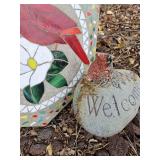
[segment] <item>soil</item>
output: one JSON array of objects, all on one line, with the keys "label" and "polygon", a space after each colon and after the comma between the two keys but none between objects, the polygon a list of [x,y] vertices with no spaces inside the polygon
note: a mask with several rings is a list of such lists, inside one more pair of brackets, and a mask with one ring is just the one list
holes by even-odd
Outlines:
[{"label": "soil", "polygon": [[[57,117],[50,122],[46,127],[32,128],[32,127],[20,129],[20,140],[21,156],[38,156],[53,155],[57,156],[61,155],[90,156],[140,156],[140,112],[136,116],[122,132],[112,137],[106,138],[102,138],[94,136],[84,130],[78,123],[75,118],[72,107],[72,102],[67,107],[62,110]],[[140,61],[140,54],[139,56],[140,48],[140,5],[101,5],[100,12],[100,19],[98,35],[97,52],[103,52],[111,54],[113,59],[113,66],[116,68],[127,69],[131,70],[140,75],[140,69],[139,71]]]}]

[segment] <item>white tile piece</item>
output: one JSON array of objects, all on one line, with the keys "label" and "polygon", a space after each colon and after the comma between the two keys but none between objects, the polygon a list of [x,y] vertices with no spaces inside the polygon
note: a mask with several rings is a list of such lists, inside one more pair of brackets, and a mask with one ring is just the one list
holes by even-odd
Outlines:
[{"label": "white tile piece", "polygon": [[47,107],[48,106],[49,106],[53,104],[53,102],[49,100],[48,101]]},{"label": "white tile piece", "polygon": [[64,94],[62,90],[60,97],[62,98],[65,97],[65,92]]},{"label": "white tile piece", "polygon": [[[80,20],[80,22],[81,26],[85,25],[85,20]],[[83,27],[82,28],[83,30]]]},{"label": "white tile piece", "polygon": [[29,41],[23,37],[20,38],[20,44],[22,49],[23,47],[24,51],[25,49],[28,54],[29,51],[30,57],[33,57],[35,53],[38,46],[38,45]]},{"label": "white tile piece", "polygon": [[40,83],[45,80],[47,72],[51,64],[52,63],[48,63],[41,65],[37,67],[37,68],[33,74],[31,78],[30,85],[31,87],[35,85]]},{"label": "white tile piece", "polygon": [[66,88],[62,91],[65,95],[67,92],[67,88]]},{"label": "white tile piece", "polygon": [[31,112],[34,107],[35,106],[28,106],[28,111]]},{"label": "white tile piece", "polygon": [[82,76],[82,73],[79,71],[77,75],[77,79],[79,80]]},{"label": "white tile piece", "polygon": [[73,79],[73,81],[77,81],[77,77],[76,75]]},{"label": "white tile piece", "polygon": [[[43,63],[52,61],[54,58],[51,52],[48,48],[43,46],[39,46],[39,47],[37,51],[35,57],[34,55],[34,59],[38,62],[36,63],[41,64]],[[44,55],[45,53],[45,57]]]},{"label": "white tile piece", "polygon": [[97,35],[95,33],[94,36],[95,40],[97,37]]},{"label": "white tile piece", "polygon": [[86,31],[83,36],[88,38],[88,32]]},{"label": "white tile piece", "polygon": [[27,73],[26,74],[20,75],[20,88],[23,89],[27,86],[29,85],[29,80],[31,76],[33,71]]},{"label": "white tile piece", "polygon": [[40,104],[40,109],[39,110],[45,109],[46,107],[46,106],[42,104],[41,106]]},{"label": "white tile piece", "polygon": [[88,40],[84,42],[86,43],[84,44],[89,45],[89,41]]},{"label": "white tile piece", "polygon": [[77,11],[77,9],[80,10],[81,10],[81,8],[79,4],[75,4],[74,7]]},{"label": "white tile piece", "polygon": [[37,111],[36,107],[33,107],[32,110],[29,111],[31,112],[34,113],[32,112],[37,112]]},{"label": "white tile piece", "polygon": [[50,100],[54,102],[55,102],[55,100],[56,96],[53,96]]},{"label": "white tile piece", "polygon": [[85,17],[84,13],[82,13],[80,19],[85,19]]},{"label": "white tile piece", "polygon": [[26,106],[27,105],[20,105],[20,110],[24,109]]},{"label": "white tile piece", "polygon": [[[84,36],[88,37],[88,32],[86,28],[82,28],[83,38]],[[85,34],[86,34],[86,35],[85,36]]]},{"label": "white tile piece", "polygon": [[73,88],[68,88],[67,91],[67,93],[70,93],[71,92]]},{"label": "white tile piece", "polygon": [[73,80],[69,85],[68,87],[73,87]]},{"label": "white tile piece", "polygon": [[36,105],[35,107],[38,111],[41,107],[41,103],[40,105]]},{"label": "white tile piece", "polygon": [[47,118],[46,116],[46,120],[49,120],[50,119],[49,115]]},{"label": "white tile piece", "polygon": [[34,122],[30,124],[32,126],[37,123],[35,122]]},{"label": "white tile piece", "polygon": [[96,21],[94,19],[93,23],[96,24]]},{"label": "white tile piece", "polygon": [[60,98],[64,97],[63,96],[60,91],[56,96],[56,97]]},{"label": "white tile piece", "polygon": [[55,102],[57,102],[60,98],[59,97],[55,97]]},{"label": "white tile piece", "polygon": [[20,74],[24,74],[30,71],[31,71],[31,67],[30,69],[27,65],[20,64]]},{"label": "white tile piece", "polygon": [[79,81],[76,80],[74,81],[73,82],[73,86]]},{"label": "white tile piece", "polygon": [[90,51],[89,54],[92,55],[92,51]]},{"label": "white tile piece", "polygon": [[80,70],[84,69],[84,65],[82,64],[81,63]]},{"label": "white tile piece", "polygon": [[[88,38],[84,36],[83,39],[83,43],[85,44],[87,43],[85,43],[88,39]],[[88,45],[84,45],[86,46]],[[86,48],[87,47],[85,47],[85,48]]]},{"label": "white tile piece", "polygon": [[82,27],[82,28],[87,29],[87,24],[85,20],[85,23]]},{"label": "white tile piece", "polygon": [[42,104],[47,106],[48,102],[48,100],[43,102],[42,103]]},{"label": "white tile piece", "polygon": [[78,18],[79,18],[80,14],[81,14],[81,10],[75,10]]},{"label": "white tile piece", "polygon": [[30,56],[28,52],[26,52],[26,51],[21,45],[20,50],[20,62],[24,64],[27,64],[27,62]]},{"label": "white tile piece", "polygon": [[23,113],[27,113],[28,111],[27,106],[25,107],[19,112]]}]

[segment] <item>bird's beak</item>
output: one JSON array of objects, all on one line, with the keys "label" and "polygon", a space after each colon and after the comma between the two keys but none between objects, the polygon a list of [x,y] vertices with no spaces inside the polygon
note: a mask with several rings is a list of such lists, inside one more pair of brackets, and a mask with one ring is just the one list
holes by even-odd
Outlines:
[{"label": "bird's beak", "polygon": [[66,29],[62,31],[61,35],[72,35],[81,34],[81,30],[77,27],[71,27],[73,28]]},{"label": "bird's beak", "polygon": [[76,38],[76,34],[80,34],[81,32],[79,28],[78,27],[74,27],[74,28],[67,29],[62,32],[61,36],[62,38],[65,42],[65,43],[69,45],[76,54],[81,60],[83,63],[89,65],[90,63],[88,58],[79,41],[77,37]]}]

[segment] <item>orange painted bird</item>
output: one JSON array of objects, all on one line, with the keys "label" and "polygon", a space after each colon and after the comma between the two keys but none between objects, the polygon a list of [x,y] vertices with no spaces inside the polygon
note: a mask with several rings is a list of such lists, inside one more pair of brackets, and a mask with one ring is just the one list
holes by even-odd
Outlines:
[{"label": "orange painted bird", "polygon": [[76,22],[75,22],[69,17],[56,7],[54,5],[44,4],[21,4],[20,7],[20,31],[21,35],[30,41],[41,45],[50,45],[56,43],[64,44],[68,44],[77,55],[85,64],[89,64],[89,61],[76,35],[81,33],[80,29],[77,26]]}]

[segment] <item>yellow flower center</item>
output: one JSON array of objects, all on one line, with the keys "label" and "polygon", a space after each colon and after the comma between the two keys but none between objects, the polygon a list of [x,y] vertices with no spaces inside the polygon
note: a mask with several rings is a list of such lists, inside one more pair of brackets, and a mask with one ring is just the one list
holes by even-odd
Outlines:
[{"label": "yellow flower center", "polygon": [[37,61],[33,58],[29,58],[27,62],[27,65],[33,70],[35,70],[37,67]]}]

